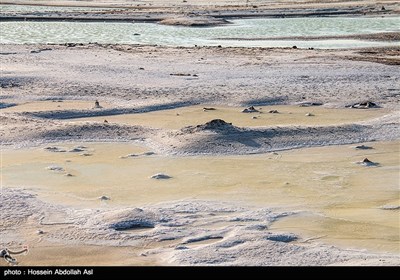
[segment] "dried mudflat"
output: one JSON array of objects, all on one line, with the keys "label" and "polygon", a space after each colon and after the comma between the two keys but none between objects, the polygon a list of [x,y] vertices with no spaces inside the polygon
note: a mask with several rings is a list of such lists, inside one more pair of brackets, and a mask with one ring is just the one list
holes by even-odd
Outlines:
[{"label": "dried mudflat", "polygon": [[[75,47],[51,46],[52,50],[30,53],[42,47],[4,45],[2,51],[2,91],[0,112],[3,188],[1,194],[1,247],[17,249],[28,243],[30,250],[27,255],[16,255],[20,264],[33,265],[170,265],[399,265],[399,176],[399,160],[398,73],[396,64],[385,62],[398,60],[398,49],[351,50],[339,51],[202,48],[172,48],[88,45]],[[379,104],[380,108],[351,109],[344,106],[366,100]],[[299,102],[322,102],[322,106],[299,107]],[[262,113],[240,113],[243,109],[252,105]],[[155,174],[166,174],[170,179],[152,179]],[[93,108],[97,99],[103,108]],[[362,164],[366,158],[376,164]],[[361,145],[372,148],[355,149]],[[217,109],[203,111],[204,107]]]}]

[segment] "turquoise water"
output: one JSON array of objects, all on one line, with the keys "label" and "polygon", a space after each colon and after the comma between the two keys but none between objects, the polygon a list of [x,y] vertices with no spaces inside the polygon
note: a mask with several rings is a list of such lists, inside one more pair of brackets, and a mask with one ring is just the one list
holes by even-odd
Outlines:
[{"label": "turquoise water", "polygon": [[171,46],[209,46],[222,45],[226,47],[290,47],[294,45],[298,47],[331,48],[340,48],[378,46],[399,45],[399,42],[379,42],[355,40],[326,40],[310,41],[288,40],[261,40],[241,41],[240,38],[258,38],[290,36],[322,36],[377,33],[381,32],[400,31],[400,17],[335,17],[325,18],[291,18],[269,19],[246,19],[232,20],[233,24],[218,27],[202,28],[167,26],[150,23],[113,23],[93,22],[89,23],[77,22],[0,22],[0,43],[64,43],[68,42],[81,43],[95,42],[117,44],[145,44]]}]

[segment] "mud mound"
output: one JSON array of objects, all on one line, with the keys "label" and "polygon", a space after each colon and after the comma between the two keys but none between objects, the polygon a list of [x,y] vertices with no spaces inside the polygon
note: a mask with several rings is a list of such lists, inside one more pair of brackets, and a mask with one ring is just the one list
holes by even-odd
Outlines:
[{"label": "mud mound", "polygon": [[155,213],[151,211],[146,211],[142,209],[138,208],[133,208],[129,209],[117,210],[103,213],[95,216],[93,222],[101,227],[112,229],[119,231],[134,229],[147,228],[154,228],[155,225],[160,222]]},{"label": "mud mound", "polygon": [[235,131],[239,129],[231,124],[233,123],[228,123],[221,119],[214,119],[204,124],[195,126],[190,126],[182,128],[182,132],[191,133],[199,132],[204,131]]}]

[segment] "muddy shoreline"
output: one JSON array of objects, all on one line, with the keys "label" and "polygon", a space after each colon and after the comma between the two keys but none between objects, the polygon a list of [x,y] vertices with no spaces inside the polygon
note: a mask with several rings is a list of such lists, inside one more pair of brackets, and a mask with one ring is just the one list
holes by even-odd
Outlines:
[{"label": "muddy shoreline", "polygon": [[386,3],[382,5],[378,5],[367,1],[356,6],[352,3],[333,4],[328,2],[314,4],[306,3],[300,6],[288,3],[272,5],[250,5],[246,4],[234,5],[209,5],[202,3],[198,5],[181,5],[176,3],[172,6],[167,4],[159,6],[155,5],[148,6],[139,4],[137,6],[123,5],[86,5],[74,2],[66,4],[56,4],[49,2],[36,3],[32,2],[17,3],[13,1],[4,1],[0,4],[5,4],[22,5],[27,4],[33,7],[43,5],[42,7],[61,7],[66,8],[70,7],[93,8],[109,8],[112,10],[94,11],[51,11],[31,12],[27,11],[13,12],[4,12],[0,13],[0,21],[66,21],[89,22],[159,22],[166,19],[181,17],[192,19],[207,17],[211,19],[210,24],[204,23],[199,26],[208,27],[219,25],[212,22],[213,20],[220,19],[231,20],[229,19],[252,18],[283,18],[306,17],[363,16],[394,16],[400,14],[400,5],[397,3]]},{"label": "muddy shoreline", "polygon": [[400,32],[383,32],[381,33],[359,34],[352,35],[334,36],[291,36],[271,37],[249,38],[216,38],[219,40],[229,40],[252,41],[260,41],[267,40],[265,41],[274,40],[298,40],[307,41],[320,40],[343,39],[350,39],[363,40],[380,41],[395,42],[400,41]]}]

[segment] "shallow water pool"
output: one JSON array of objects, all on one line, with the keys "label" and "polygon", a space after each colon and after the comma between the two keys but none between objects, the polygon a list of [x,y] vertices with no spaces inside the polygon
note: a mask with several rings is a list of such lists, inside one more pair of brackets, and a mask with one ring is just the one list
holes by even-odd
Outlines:
[{"label": "shallow water pool", "polygon": [[93,22],[89,23],[77,22],[1,22],[0,43],[20,44],[29,43],[53,43],[60,44],[68,42],[81,43],[94,42],[108,44],[144,44],[170,46],[214,46],[221,45],[225,47],[291,47],[295,45],[301,48],[341,48],[383,46],[397,46],[399,42],[388,42],[376,41],[325,39],[309,41],[289,39],[281,40],[264,40],[268,38],[302,36],[330,36],[400,31],[400,17],[342,17],[328,18],[323,18],[240,19],[232,20],[233,24],[215,27],[203,28],[168,26],[150,23],[113,23]]},{"label": "shallow water pool", "polygon": [[[328,243],[354,248],[398,253],[400,243],[398,210],[385,210],[381,208],[399,207],[399,168],[398,161],[399,141],[364,143],[374,148],[369,150],[357,150],[352,146],[321,147],[247,156],[211,156],[177,157],[142,154],[150,150],[135,144],[121,143],[60,143],[54,145],[66,152],[52,152],[41,148],[13,150],[3,150],[3,187],[23,187],[35,191],[42,199],[60,204],[71,205],[79,208],[114,207],[135,207],[185,199],[211,200],[229,202],[255,207],[277,208],[286,211],[299,211],[298,215],[280,219],[273,224],[274,229],[301,233],[305,239],[317,237]],[[366,157],[381,164],[377,167],[367,167],[354,163]],[[171,175],[172,179],[162,180],[150,179],[153,174],[162,172]],[[86,157],[80,152],[68,152],[77,145],[84,146]],[[64,171],[48,170],[48,166],[60,166]],[[112,199],[107,201],[102,201],[97,198],[104,195]],[[123,158],[128,154],[135,154],[138,156]],[[65,176],[66,172],[73,176]]]}]

